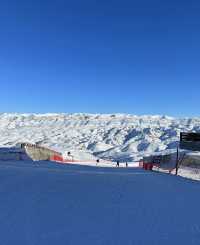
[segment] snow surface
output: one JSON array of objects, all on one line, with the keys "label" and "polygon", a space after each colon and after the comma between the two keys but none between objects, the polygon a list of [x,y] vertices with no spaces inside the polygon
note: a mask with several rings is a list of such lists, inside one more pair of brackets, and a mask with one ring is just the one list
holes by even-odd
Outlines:
[{"label": "snow surface", "polygon": [[198,245],[200,240],[200,215],[199,211],[200,201],[200,183],[161,173],[150,172],[135,168],[102,168],[74,165],[64,165],[47,162],[33,162],[19,161],[17,162],[0,162],[0,221],[0,244],[7,245],[19,244],[34,245],[64,245],[68,244],[73,245],[83,244],[92,245],[144,245],[148,244],[157,245],[178,245]]},{"label": "snow surface", "polygon": [[10,114],[4,113],[0,115],[0,146],[14,146],[19,142],[24,142],[37,143],[61,151],[65,154],[69,151],[73,151],[77,159],[87,160],[99,158],[124,161],[132,161],[140,159],[144,155],[148,155],[156,152],[165,151],[173,151],[176,147],[179,137],[180,131],[189,131],[200,132],[200,118],[190,118],[180,119],[164,116],[138,116],[126,114],[37,114]]}]

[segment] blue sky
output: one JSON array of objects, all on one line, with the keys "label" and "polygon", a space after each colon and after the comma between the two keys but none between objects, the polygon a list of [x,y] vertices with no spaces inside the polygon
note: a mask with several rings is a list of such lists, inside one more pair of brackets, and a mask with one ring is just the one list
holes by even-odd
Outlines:
[{"label": "blue sky", "polygon": [[138,114],[166,114],[174,116],[199,116],[200,68],[200,1],[186,1],[170,0],[166,1],[152,0],[129,1],[91,0],[59,0],[11,1],[0,2],[0,81],[1,85],[0,112],[71,112],[111,113],[120,112]]}]

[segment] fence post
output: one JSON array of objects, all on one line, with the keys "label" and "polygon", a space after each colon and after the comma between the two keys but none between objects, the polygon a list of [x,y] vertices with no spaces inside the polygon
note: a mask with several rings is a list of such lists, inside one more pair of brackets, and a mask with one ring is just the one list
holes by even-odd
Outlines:
[{"label": "fence post", "polygon": [[176,175],[178,175],[178,171],[179,159],[179,144],[177,147],[176,161]]}]

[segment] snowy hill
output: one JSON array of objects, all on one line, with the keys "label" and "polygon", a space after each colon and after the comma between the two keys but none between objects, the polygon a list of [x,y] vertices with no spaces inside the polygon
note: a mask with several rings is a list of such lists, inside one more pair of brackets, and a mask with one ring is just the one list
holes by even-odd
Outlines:
[{"label": "snowy hill", "polygon": [[56,114],[9,114],[5,113],[0,115],[0,146],[13,146],[20,142],[25,142],[36,143],[66,152],[71,151],[80,152],[81,156],[85,155],[93,157],[95,156],[107,159],[135,160],[144,155],[165,150],[171,150],[175,149],[181,131],[191,131],[200,132],[200,118],[190,118],[180,119],[164,116],[138,116],[126,114]]}]

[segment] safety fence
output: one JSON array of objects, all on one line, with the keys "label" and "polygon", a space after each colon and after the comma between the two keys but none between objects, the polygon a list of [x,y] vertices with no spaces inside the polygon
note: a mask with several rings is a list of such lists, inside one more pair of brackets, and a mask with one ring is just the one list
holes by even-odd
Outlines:
[{"label": "safety fence", "polygon": [[48,148],[46,147],[40,146],[36,144],[24,143],[22,143],[21,146],[22,149],[26,149],[25,150],[27,154],[32,160],[37,161],[43,160],[56,161],[63,161],[62,153],[56,151]]},{"label": "safety fence", "polygon": [[68,163],[93,164],[97,165],[100,163],[112,163],[112,162],[104,160],[95,160],[97,159],[89,160],[81,160],[75,159],[73,155],[69,154],[68,157],[63,157],[62,153],[59,152],[43,146],[40,146],[36,144],[25,143],[21,143],[21,148],[25,150],[27,154],[32,160],[37,161],[45,160],[58,162],[59,163],[68,164]]},{"label": "safety fence", "polygon": [[145,170],[154,170],[171,173],[176,169],[176,158],[175,154],[167,154],[165,155],[155,155],[143,157],[144,158],[140,160],[139,165],[141,167]]}]

